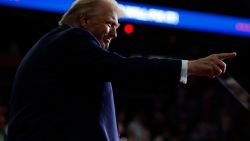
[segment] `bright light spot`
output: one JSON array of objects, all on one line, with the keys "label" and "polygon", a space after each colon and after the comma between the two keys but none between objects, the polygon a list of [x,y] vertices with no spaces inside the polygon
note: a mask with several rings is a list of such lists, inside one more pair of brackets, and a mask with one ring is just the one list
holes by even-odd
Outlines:
[{"label": "bright light spot", "polygon": [[126,24],[124,27],[124,31],[126,34],[130,34],[133,33],[134,29],[134,26],[131,24]]},{"label": "bright light spot", "polygon": [[247,32],[250,32],[250,24],[242,23],[237,23],[236,26],[236,30]]}]

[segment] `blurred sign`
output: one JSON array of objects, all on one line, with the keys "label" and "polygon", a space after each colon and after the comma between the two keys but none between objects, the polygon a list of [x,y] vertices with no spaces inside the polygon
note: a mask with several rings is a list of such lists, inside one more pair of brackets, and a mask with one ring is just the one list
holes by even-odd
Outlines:
[{"label": "blurred sign", "polygon": [[[126,16],[125,18],[120,18],[121,23],[122,21],[140,24],[144,24],[156,26],[161,26],[169,28],[177,28],[197,31],[217,33],[221,34],[241,36],[246,37],[250,37],[250,19],[246,18],[242,18],[222,15],[216,14],[212,14],[201,12],[196,12],[178,9],[164,7],[141,4],[129,2],[125,2],[119,1],[120,6],[124,9]],[[26,9],[39,10],[53,12],[62,13],[66,11],[74,0],[0,0],[0,5],[13,7],[28,8]]]}]

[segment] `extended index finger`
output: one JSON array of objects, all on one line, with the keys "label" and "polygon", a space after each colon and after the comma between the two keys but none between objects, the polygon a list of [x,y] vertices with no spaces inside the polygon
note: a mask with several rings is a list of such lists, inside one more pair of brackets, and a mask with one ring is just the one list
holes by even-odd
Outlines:
[{"label": "extended index finger", "polygon": [[232,58],[236,56],[236,52],[231,52],[233,53],[223,53],[217,54],[219,59],[222,60],[229,59],[227,58]]}]

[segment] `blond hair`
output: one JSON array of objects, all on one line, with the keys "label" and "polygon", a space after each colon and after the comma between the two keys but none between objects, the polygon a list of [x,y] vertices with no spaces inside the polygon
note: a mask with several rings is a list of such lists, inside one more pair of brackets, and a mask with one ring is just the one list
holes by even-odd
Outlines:
[{"label": "blond hair", "polygon": [[92,13],[92,17],[95,14],[100,14],[102,13],[97,13],[98,11],[98,7],[99,9],[101,4],[105,4],[107,6],[111,6],[117,13],[118,17],[121,17],[125,15],[123,10],[119,7],[119,4],[115,1],[117,0],[75,0],[71,6],[68,10],[62,17],[60,21],[58,23],[59,25],[66,24],[72,25],[73,23],[77,22],[77,21],[82,14],[89,15],[89,17]]}]

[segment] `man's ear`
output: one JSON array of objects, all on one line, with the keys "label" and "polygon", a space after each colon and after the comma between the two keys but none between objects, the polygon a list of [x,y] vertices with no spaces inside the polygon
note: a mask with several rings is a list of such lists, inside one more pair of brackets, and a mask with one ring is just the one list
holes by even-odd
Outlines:
[{"label": "man's ear", "polygon": [[80,17],[79,21],[80,27],[86,27],[87,23],[87,18],[86,14],[81,14]]}]

